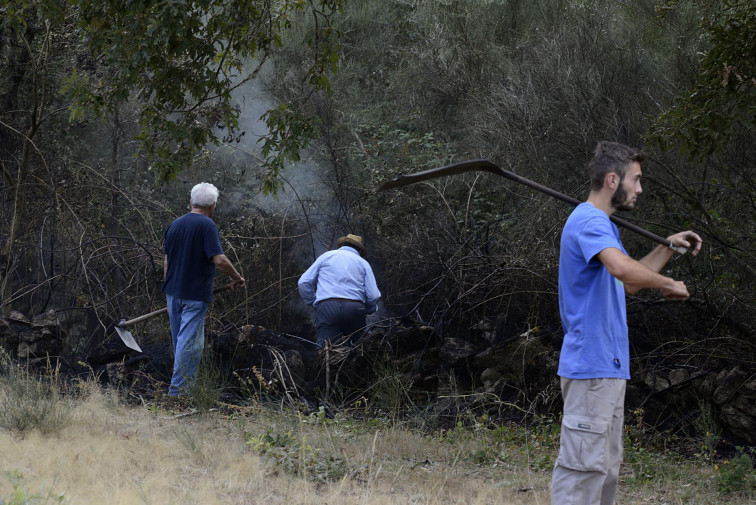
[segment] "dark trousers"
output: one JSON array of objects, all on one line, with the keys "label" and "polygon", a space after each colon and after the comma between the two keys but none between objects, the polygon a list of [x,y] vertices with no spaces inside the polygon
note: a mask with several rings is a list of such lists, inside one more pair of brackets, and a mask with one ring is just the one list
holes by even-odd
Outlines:
[{"label": "dark trousers", "polygon": [[353,338],[358,337],[360,332],[366,327],[366,321],[367,311],[363,303],[354,301],[330,300],[324,300],[317,305],[315,312],[315,323],[317,344],[321,347],[328,341],[333,341],[342,336],[349,336],[354,334]]}]

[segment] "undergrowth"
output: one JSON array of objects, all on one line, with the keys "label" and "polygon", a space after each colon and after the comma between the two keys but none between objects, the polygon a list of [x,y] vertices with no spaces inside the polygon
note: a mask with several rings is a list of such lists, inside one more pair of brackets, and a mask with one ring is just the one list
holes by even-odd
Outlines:
[{"label": "undergrowth", "polygon": [[0,428],[22,435],[32,430],[37,430],[46,434],[58,431],[69,423],[71,416],[71,404],[68,397],[60,393],[59,370],[48,367],[47,373],[42,375],[36,375],[27,368],[11,362],[7,354],[0,354],[0,410]]}]

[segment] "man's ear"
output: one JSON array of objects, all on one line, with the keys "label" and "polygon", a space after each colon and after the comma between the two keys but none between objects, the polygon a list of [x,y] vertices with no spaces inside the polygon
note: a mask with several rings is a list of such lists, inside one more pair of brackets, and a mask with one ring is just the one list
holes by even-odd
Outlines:
[{"label": "man's ear", "polygon": [[613,190],[617,189],[619,182],[619,177],[615,172],[610,172],[605,175],[605,179],[604,181],[606,186]]}]

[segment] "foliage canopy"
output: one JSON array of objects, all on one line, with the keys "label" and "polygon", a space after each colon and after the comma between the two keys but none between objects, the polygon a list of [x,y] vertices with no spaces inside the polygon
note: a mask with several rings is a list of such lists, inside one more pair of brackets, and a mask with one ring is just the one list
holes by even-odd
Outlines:
[{"label": "foliage canopy", "polygon": [[[89,50],[91,60],[88,72],[75,74],[67,86],[75,99],[74,115],[81,115],[87,107],[101,114],[109,112],[118,104],[134,98],[140,102],[139,118],[141,131],[138,137],[161,178],[168,181],[191,163],[193,156],[210,142],[219,143],[217,132],[221,128],[233,133],[238,127],[239,108],[233,104],[231,93],[234,89],[257,75],[262,66],[281,43],[282,34],[306,13],[312,17],[316,26],[307,42],[310,60],[305,76],[306,83],[314,89],[328,89],[327,73],[337,65],[337,37],[329,22],[331,14],[341,9],[343,0],[319,0],[315,2],[300,0],[194,0],[190,1],[156,0],[122,2],[113,0],[96,1],[80,0],[73,3],[78,6],[83,39]],[[270,132],[264,139],[265,166],[273,173],[266,180],[265,190],[274,191],[278,188],[276,177],[285,162],[298,160],[299,151],[312,137],[312,117],[304,116],[297,108],[283,106],[265,116]]]},{"label": "foliage canopy", "polygon": [[[723,150],[734,135],[744,129],[753,132],[756,127],[756,3],[750,0],[696,1],[706,14],[703,19],[702,28],[708,36],[710,46],[701,60],[700,69],[693,88],[675,101],[675,105],[660,116],[649,137],[663,148],[678,145],[682,152],[697,159]],[[669,9],[677,8],[678,0],[666,0],[661,4]]]}]

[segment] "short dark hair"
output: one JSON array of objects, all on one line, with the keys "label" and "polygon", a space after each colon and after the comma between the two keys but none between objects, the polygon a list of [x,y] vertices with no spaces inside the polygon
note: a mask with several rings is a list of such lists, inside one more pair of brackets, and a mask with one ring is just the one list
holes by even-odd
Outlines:
[{"label": "short dark hair", "polygon": [[644,153],[623,144],[605,141],[600,141],[595,149],[593,158],[589,162],[588,168],[591,180],[591,190],[600,190],[603,185],[604,179],[606,174],[614,172],[623,179],[627,170],[634,161],[640,163],[644,161],[646,157]]}]

